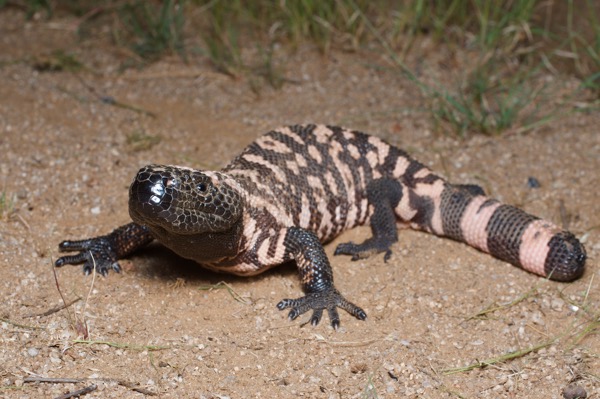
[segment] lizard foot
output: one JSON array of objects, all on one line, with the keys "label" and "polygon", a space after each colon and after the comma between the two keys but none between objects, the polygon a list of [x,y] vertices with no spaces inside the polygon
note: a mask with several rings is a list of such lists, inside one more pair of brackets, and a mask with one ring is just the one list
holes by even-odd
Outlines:
[{"label": "lizard foot", "polygon": [[69,264],[74,265],[83,263],[83,271],[87,276],[95,269],[97,273],[107,276],[109,270],[111,269],[118,273],[121,269],[117,261],[117,257],[111,241],[106,235],[94,238],[75,241],[64,241],[59,244],[59,250],[62,252],[69,252],[80,251],[75,255],[64,256],[57,259],[55,263],[56,268]]},{"label": "lizard foot", "polygon": [[363,309],[346,300],[333,286],[319,292],[308,293],[303,297],[295,299],[284,299],[277,304],[277,308],[280,310],[291,308],[288,316],[291,321],[312,308],[313,312],[310,322],[314,327],[320,322],[324,309],[326,309],[330,318],[331,326],[335,329],[339,328],[340,322],[339,315],[337,309],[338,307],[343,309],[355,317],[360,320],[365,320],[367,316]]},{"label": "lizard foot", "polygon": [[394,241],[386,239],[382,237],[378,238],[373,237],[360,244],[356,244],[352,242],[342,243],[338,245],[333,255],[352,255],[351,260],[355,261],[360,259],[364,259],[372,255],[383,252],[385,253],[384,258],[384,262],[388,261],[392,254],[392,250],[390,248]]}]

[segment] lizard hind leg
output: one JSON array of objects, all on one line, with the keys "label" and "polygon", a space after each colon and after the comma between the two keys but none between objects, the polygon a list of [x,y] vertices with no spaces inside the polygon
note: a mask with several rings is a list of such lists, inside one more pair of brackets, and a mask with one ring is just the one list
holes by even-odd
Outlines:
[{"label": "lizard hind leg", "polygon": [[460,189],[464,190],[471,194],[472,196],[476,196],[480,195],[485,196],[486,194],[482,187],[478,185],[474,184],[454,184],[453,186]]},{"label": "lizard hind leg", "polygon": [[367,197],[369,204],[373,206],[373,213],[370,220],[370,224],[373,236],[360,244],[350,242],[339,244],[335,251],[334,255],[350,255],[354,261],[368,257],[371,255],[384,252],[384,262],[388,260],[392,254],[391,247],[398,239],[396,221],[395,208],[399,202],[403,194],[402,185],[396,180],[388,178],[381,178],[372,181],[367,187]]}]

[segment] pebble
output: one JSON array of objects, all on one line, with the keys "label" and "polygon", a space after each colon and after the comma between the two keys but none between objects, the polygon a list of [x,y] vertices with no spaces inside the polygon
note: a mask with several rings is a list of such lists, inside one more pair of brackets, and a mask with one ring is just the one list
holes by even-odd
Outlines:
[{"label": "pebble", "polygon": [[534,189],[536,188],[540,188],[541,186],[541,185],[538,179],[534,177],[530,176],[527,180],[527,186]]},{"label": "pebble", "polygon": [[39,350],[35,348],[29,348],[27,351],[27,352],[30,357],[34,357],[38,355],[39,354]]},{"label": "pebble", "polygon": [[551,308],[556,311],[562,311],[563,307],[565,303],[561,298],[554,298],[551,302]]},{"label": "pebble", "polygon": [[576,384],[571,384],[563,389],[563,397],[566,399],[583,399],[587,398],[587,394],[586,390],[582,387]]},{"label": "pebble", "polygon": [[544,322],[542,313],[538,311],[533,312],[533,313],[531,318],[533,323],[539,325],[545,325],[545,322]]},{"label": "pebble", "polygon": [[26,199],[28,195],[28,191],[24,189],[17,191],[16,195],[18,200],[24,200]]}]

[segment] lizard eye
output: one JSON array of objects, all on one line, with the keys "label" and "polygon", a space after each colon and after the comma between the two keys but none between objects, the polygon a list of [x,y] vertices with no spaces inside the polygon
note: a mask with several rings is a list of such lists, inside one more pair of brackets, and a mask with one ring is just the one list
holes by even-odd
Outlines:
[{"label": "lizard eye", "polygon": [[199,183],[197,186],[197,190],[202,191],[200,192],[205,192],[207,187],[205,183]]}]

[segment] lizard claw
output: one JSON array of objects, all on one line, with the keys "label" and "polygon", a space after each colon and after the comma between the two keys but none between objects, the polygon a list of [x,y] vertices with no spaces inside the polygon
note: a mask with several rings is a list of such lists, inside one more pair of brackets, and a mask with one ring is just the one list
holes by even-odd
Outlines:
[{"label": "lizard claw", "polygon": [[330,287],[322,291],[309,293],[304,296],[296,299],[284,299],[277,304],[277,309],[282,310],[292,308],[288,314],[289,319],[292,320],[312,309],[313,313],[310,320],[311,325],[316,326],[320,322],[324,309],[327,310],[330,320],[331,325],[336,331],[340,324],[340,319],[337,309],[338,307],[343,309],[360,320],[365,320],[367,316],[363,309],[346,300],[334,287]]},{"label": "lizard claw", "polygon": [[106,236],[102,236],[90,239],[75,241],[64,241],[59,244],[59,248],[60,252],[79,251],[77,254],[64,256],[57,259],[55,263],[55,267],[61,267],[65,265],[75,265],[83,263],[83,271],[85,275],[91,274],[93,270],[105,277],[111,269],[117,273],[121,272],[121,268],[119,264],[111,242]]},{"label": "lizard claw", "polygon": [[387,262],[390,258],[392,254],[390,247],[395,241],[381,237],[373,237],[360,244],[356,244],[352,242],[342,243],[337,246],[334,253],[335,256],[340,255],[350,255],[352,261],[356,261],[360,259],[364,259],[369,257],[372,255],[384,252],[384,262]]}]

